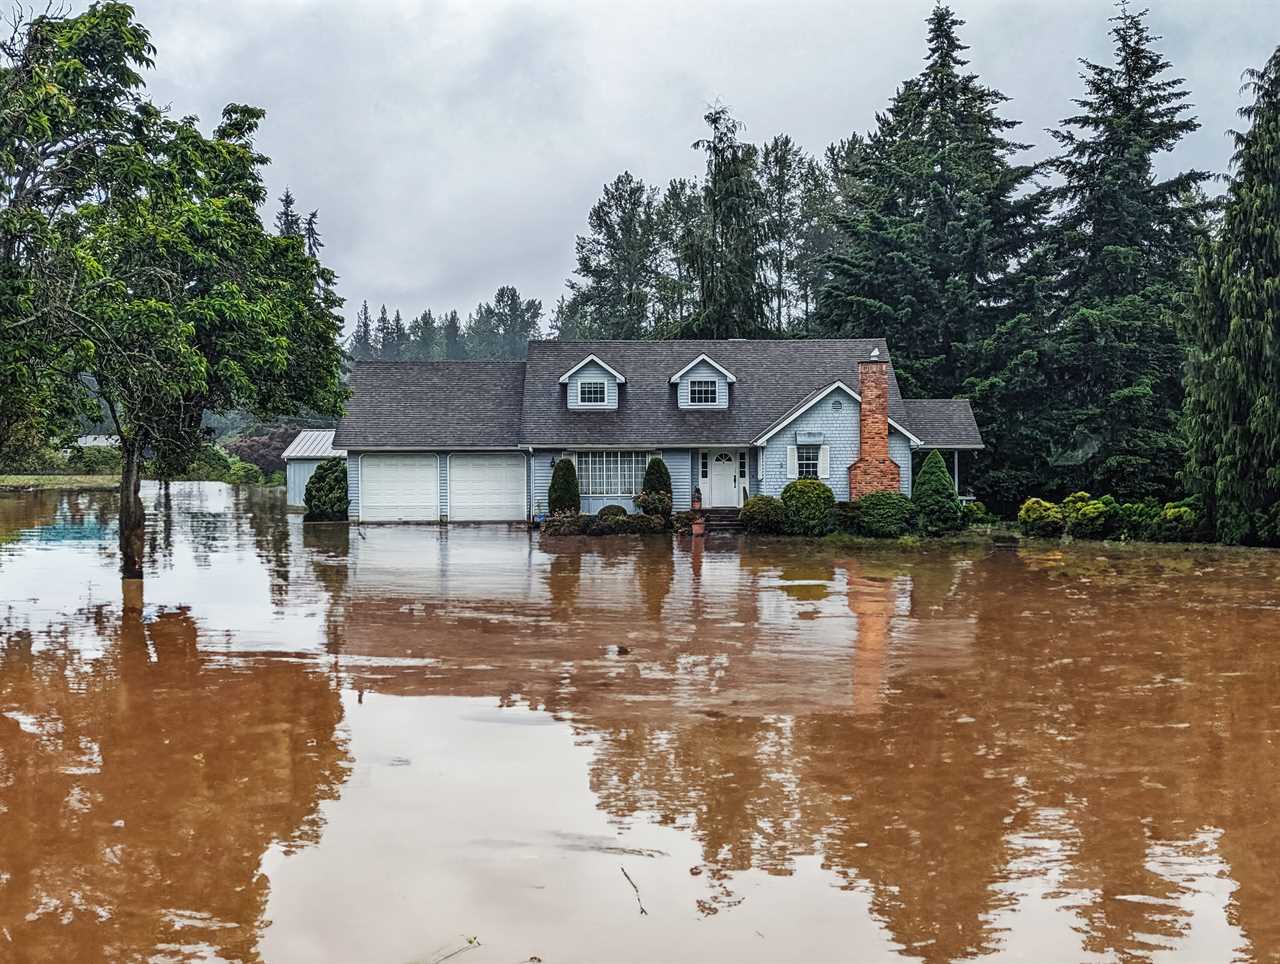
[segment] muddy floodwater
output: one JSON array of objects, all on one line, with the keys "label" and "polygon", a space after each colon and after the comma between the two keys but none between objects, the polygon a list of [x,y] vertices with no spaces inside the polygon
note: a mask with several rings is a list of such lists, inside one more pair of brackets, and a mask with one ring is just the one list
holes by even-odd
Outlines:
[{"label": "muddy floodwater", "polygon": [[273,491],[179,483],[143,491],[151,516],[145,591],[124,590],[116,574],[114,496],[97,492],[0,496],[0,961],[541,962],[676,961],[1276,961],[1280,943],[1280,554],[1197,550],[1150,554],[1101,548],[828,553],[783,542],[650,540],[556,541],[506,527],[304,526]]}]

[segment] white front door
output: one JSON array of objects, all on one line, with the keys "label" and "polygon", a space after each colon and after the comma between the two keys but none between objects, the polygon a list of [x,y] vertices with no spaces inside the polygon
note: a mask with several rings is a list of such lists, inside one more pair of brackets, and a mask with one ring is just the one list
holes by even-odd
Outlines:
[{"label": "white front door", "polygon": [[740,503],[738,492],[738,455],[730,450],[711,453],[710,458],[709,476],[710,488],[708,507],[738,507]]}]

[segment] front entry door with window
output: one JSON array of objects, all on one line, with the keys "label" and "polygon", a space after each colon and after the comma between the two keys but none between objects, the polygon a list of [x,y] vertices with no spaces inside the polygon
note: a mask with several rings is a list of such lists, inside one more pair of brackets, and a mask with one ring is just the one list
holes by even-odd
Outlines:
[{"label": "front entry door with window", "polygon": [[737,453],[728,450],[712,453],[709,474],[710,489],[707,502],[708,507],[740,507],[739,486],[739,459]]}]

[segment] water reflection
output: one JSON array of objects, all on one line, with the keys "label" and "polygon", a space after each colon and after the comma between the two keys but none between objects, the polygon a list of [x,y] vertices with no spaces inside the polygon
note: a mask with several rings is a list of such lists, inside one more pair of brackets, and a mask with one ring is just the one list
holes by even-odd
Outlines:
[{"label": "water reflection", "polygon": [[[89,924],[106,907],[111,947],[142,954],[147,941],[285,959],[422,958],[464,930],[487,938],[469,959],[857,959],[919,958],[1272,960],[1280,954],[1280,850],[1270,824],[1280,793],[1276,559],[1263,554],[954,553],[855,558],[741,540],[547,540],[503,529],[306,526],[257,492],[174,488],[152,556],[147,610],[113,601],[111,550],[87,538],[54,544],[30,533],[76,518],[111,521],[89,502],[0,502],[0,527],[17,534],[0,550],[0,601],[11,613],[0,679],[0,818],[25,829],[0,843],[0,919],[29,946],[68,955],[104,939]],[[618,863],[636,878],[651,913],[638,919]],[[22,606],[57,567],[65,588]]]}]

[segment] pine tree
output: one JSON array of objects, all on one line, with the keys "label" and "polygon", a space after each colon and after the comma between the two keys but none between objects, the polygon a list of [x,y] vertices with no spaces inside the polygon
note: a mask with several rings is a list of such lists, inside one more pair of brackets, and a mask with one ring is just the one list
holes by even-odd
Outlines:
[{"label": "pine tree", "polygon": [[737,139],[742,125],[730,115],[728,109],[719,105],[708,112],[704,118],[711,129],[710,136],[694,142],[693,147],[706,153],[706,172],[702,195],[702,218],[685,254],[698,281],[699,299],[697,308],[684,327],[683,336],[694,338],[752,337],[766,332],[765,295],[762,283],[762,236],[760,228],[762,201],[756,176],[757,152],[754,146]]},{"label": "pine tree", "polygon": [[697,304],[697,279],[689,263],[688,252],[692,249],[703,214],[701,192],[696,180],[677,178],[669,182],[656,211],[656,229],[658,252],[655,268],[655,308],[653,326],[655,338],[671,338],[686,327]]},{"label": "pine tree", "polygon": [[503,286],[496,292],[493,305],[497,327],[499,358],[522,359],[526,357],[528,342],[538,336],[543,304],[537,299],[522,299],[514,286]]},{"label": "pine tree", "polygon": [[441,327],[443,333],[444,357],[448,360],[462,360],[468,357],[465,340],[457,310],[451,310],[444,316]]},{"label": "pine tree", "polygon": [[407,333],[408,339],[405,355],[407,359],[418,361],[427,361],[435,359],[439,334],[434,316],[429,308],[420,315],[410,322]]},{"label": "pine tree", "polygon": [[1280,417],[1275,396],[1280,382],[1280,182],[1280,46],[1261,70],[1248,71],[1245,82],[1255,101],[1239,111],[1250,127],[1234,134],[1236,151],[1221,227],[1212,243],[1205,243],[1198,260],[1193,294],[1183,320],[1190,349],[1186,388],[1185,424],[1188,444],[1185,478],[1191,491],[1203,497],[1215,520],[1218,537],[1227,542],[1263,542],[1280,545]]},{"label": "pine tree", "polygon": [[1199,126],[1189,110],[1182,79],[1167,76],[1171,64],[1156,50],[1143,13],[1132,13],[1122,5],[1111,30],[1115,53],[1114,66],[1084,62],[1085,95],[1075,101],[1080,110],[1052,134],[1064,150],[1052,163],[1063,182],[1048,193],[1058,209],[1050,240],[1055,308],[1043,361],[1047,380],[1045,400],[1057,429],[1053,450],[1046,454],[1046,488],[1061,493],[1082,489],[1125,497],[1170,497],[1177,491],[1176,472],[1183,459],[1178,424],[1183,395],[1181,378],[1185,355],[1174,320],[1176,307],[1189,286],[1189,266],[1203,232],[1207,204],[1197,188],[1209,175],[1193,169],[1162,180],[1155,176],[1155,159]]},{"label": "pine tree", "polygon": [[375,352],[376,357],[381,360],[392,361],[400,359],[407,340],[407,333],[398,309],[393,316],[389,316],[385,304],[381,306],[378,318],[374,326]]},{"label": "pine tree", "polygon": [[796,270],[800,246],[801,200],[805,173],[809,160],[788,135],[777,135],[763,147],[759,167],[759,187],[763,200],[763,257],[769,326],[776,337],[791,330],[795,314],[798,289]]},{"label": "pine tree", "polygon": [[314,210],[307,215],[303,227],[303,236],[308,256],[318,259],[321,250],[324,246],[318,227],[318,210]]},{"label": "pine tree", "polygon": [[375,349],[373,325],[368,305],[367,300],[362,303],[358,312],[353,332],[348,347],[349,353],[353,360],[360,361],[373,359],[376,353]]},{"label": "pine tree", "polygon": [[966,71],[958,31],[963,24],[946,6],[936,6],[928,19],[928,47],[923,72],[902,84],[871,136],[844,141],[827,154],[842,203],[837,222],[841,236],[826,266],[830,278],[821,291],[814,326],[819,333],[834,336],[885,336],[895,352],[895,367],[905,394],[949,398],[962,392],[974,346],[1017,311],[1011,297],[1018,285],[1018,270],[1040,226],[1045,201],[1034,188],[1035,167],[1011,160],[1025,146],[1005,136],[1018,123],[1001,117],[997,111],[1007,98]]},{"label": "pine tree", "polygon": [[650,334],[655,303],[655,286],[660,242],[657,230],[657,191],[625,171],[604,187],[603,195],[588,214],[589,234],[578,236],[575,247],[577,280],[571,279],[568,286],[580,314],[592,330],[594,337],[629,339],[645,338]]},{"label": "pine tree", "polygon": [[287,186],[284,192],[279,199],[281,206],[275,218],[275,223],[277,234],[282,237],[302,237],[302,221],[295,209],[295,199]]}]

